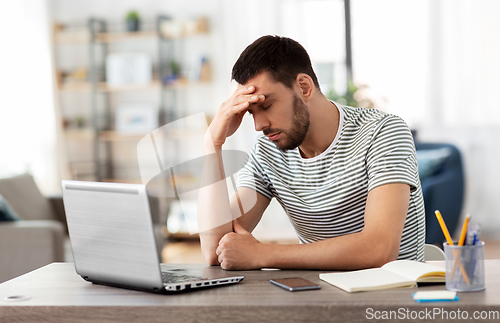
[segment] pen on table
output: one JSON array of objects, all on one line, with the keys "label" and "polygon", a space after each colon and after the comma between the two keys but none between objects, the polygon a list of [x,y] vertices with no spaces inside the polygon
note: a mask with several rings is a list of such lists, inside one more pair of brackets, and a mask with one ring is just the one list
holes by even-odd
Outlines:
[{"label": "pen on table", "polygon": [[[439,210],[436,210],[435,213],[442,230],[449,245],[452,246],[454,245],[451,237],[445,223]],[[460,260],[458,260],[458,264],[461,272],[467,284],[471,283],[467,274],[464,269]],[[454,250],[451,251],[454,253],[455,258],[457,258],[458,253]]]},{"label": "pen on table", "polygon": [[[463,224],[459,241],[458,246],[463,246],[464,244],[467,233],[469,221],[470,221],[470,214],[467,214]],[[456,268],[456,267],[458,263],[459,259],[455,254],[455,259],[453,265],[450,277],[451,280],[453,280],[453,278]],[[460,257],[462,251],[460,249],[460,253],[459,251],[458,253]]]}]

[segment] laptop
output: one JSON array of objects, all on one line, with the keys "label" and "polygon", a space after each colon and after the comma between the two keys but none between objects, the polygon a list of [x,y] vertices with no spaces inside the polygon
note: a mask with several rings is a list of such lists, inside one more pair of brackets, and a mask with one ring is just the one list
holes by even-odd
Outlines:
[{"label": "laptop", "polygon": [[76,271],[84,280],[98,284],[159,293],[174,293],[241,282],[245,277],[222,272],[215,277],[204,275],[211,270],[198,271],[160,263],[155,238],[147,191],[144,185],[134,184],[89,182],[63,180],[61,184],[65,211]]}]

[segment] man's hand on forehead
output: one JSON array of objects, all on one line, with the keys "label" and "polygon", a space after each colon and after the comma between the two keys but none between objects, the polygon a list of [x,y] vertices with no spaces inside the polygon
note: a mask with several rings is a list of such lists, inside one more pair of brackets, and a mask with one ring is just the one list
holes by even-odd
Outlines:
[{"label": "man's hand on forehead", "polygon": [[264,97],[267,97],[263,94],[261,93],[257,93],[260,91],[254,85],[248,84],[244,85],[237,83],[237,91],[243,91],[247,93],[248,94],[260,95],[264,95]]},{"label": "man's hand on forehead", "polygon": [[256,93],[256,87],[252,85],[248,85],[244,86],[239,86],[235,92],[236,96],[235,101],[237,102],[241,102],[243,108],[247,108],[251,106],[252,105],[265,101],[265,96],[261,94]]}]

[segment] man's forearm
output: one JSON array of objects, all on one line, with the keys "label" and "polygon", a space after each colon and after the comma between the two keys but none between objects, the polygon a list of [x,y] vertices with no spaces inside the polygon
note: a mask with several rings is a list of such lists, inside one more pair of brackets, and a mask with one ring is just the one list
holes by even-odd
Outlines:
[{"label": "man's forearm", "polygon": [[219,265],[215,251],[221,238],[227,233],[232,231],[232,216],[230,208],[228,193],[222,163],[220,156],[221,147],[214,147],[210,137],[209,131],[207,134],[204,145],[204,158],[202,175],[198,201],[198,225],[200,236],[202,252],[205,258],[210,265]]},{"label": "man's forearm", "polygon": [[300,269],[350,270],[355,269],[379,267],[390,261],[397,259],[399,247],[399,243],[386,241],[379,239],[379,241],[372,236],[364,231],[308,244],[285,245],[265,244],[261,245],[261,260],[260,267],[267,268]]},{"label": "man's forearm", "polygon": [[410,186],[402,183],[395,183],[380,186],[373,189],[369,192],[365,209],[364,226],[362,231],[312,243],[299,245],[268,245],[260,243],[247,231],[242,226],[234,224],[235,232],[227,234],[220,240],[217,254],[223,268],[232,270],[241,269],[253,269],[267,267],[290,269],[311,269],[344,270],[378,267],[390,261],[397,259],[399,251],[410,195]]},{"label": "man's forearm", "polygon": [[252,104],[265,101],[264,95],[258,95],[252,94],[257,89],[253,86],[239,86],[229,98],[229,99],[222,104],[210,125],[205,137],[204,148],[205,157],[202,174],[202,182],[200,186],[198,204],[198,223],[202,247],[202,251],[205,257],[210,264],[218,264],[217,257],[215,251],[221,237],[226,233],[232,231],[232,227],[231,223],[233,218],[230,206],[228,192],[222,165],[222,160],[219,153],[217,158],[210,158],[215,154],[220,152],[225,141],[229,137],[239,128],[244,116],[248,111],[248,107]]}]

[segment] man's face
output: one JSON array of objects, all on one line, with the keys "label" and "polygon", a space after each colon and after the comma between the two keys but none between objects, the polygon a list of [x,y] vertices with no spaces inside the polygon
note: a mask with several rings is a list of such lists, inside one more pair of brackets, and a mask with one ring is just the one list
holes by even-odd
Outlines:
[{"label": "man's face", "polygon": [[307,134],[310,124],[310,119],[308,109],[304,103],[293,90],[278,82],[274,82],[265,71],[248,81],[244,86],[254,86],[255,90],[254,95],[260,95],[261,94],[265,96],[265,101],[249,105],[248,112],[253,115],[256,131],[262,131],[267,136],[269,140],[273,141],[280,150],[284,151],[296,148],[303,142]]}]

